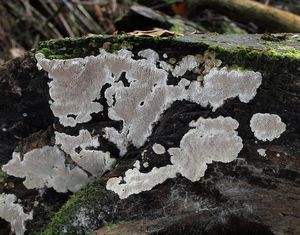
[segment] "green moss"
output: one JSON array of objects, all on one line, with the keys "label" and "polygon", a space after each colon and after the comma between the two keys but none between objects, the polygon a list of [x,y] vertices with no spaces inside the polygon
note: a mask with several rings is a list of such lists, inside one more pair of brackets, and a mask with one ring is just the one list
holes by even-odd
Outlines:
[{"label": "green moss", "polygon": [[[113,214],[113,209],[115,204],[118,200],[117,195],[110,191],[106,191],[105,186],[105,180],[99,179],[92,183],[73,195],[71,197],[67,202],[60,210],[60,211],[53,216],[50,222],[46,227],[40,234],[47,235],[65,234],[62,232],[67,230],[67,234],[85,234],[92,231],[97,228],[101,227],[102,223],[101,219],[98,215],[103,212],[102,206],[105,205],[106,213],[110,213]],[[88,229],[83,227],[79,225],[77,226],[73,224],[77,214],[82,210],[80,209],[84,209],[87,213],[85,215],[90,221],[93,226]],[[108,208],[107,205],[111,205],[111,208]]]},{"label": "green moss", "polygon": [[111,223],[107,225],[104,227],[105,233],[109,233],[108,234],[112,232],[118,228],[118,227],[123,225],[127,225],[131,222],[127,221],[121,221],[117,223]]},{"label": "green moss", "polygon": [[274,49],[273,52],[277,56],[290,57],[288,58],[299,59],[300,57],[300,51],[295,49],[294,47],[288,46],[278,46],[277,49]]},{"label": "green moss", "polygon": [[6,176],[6,173],[4,172],[0,169],[0,182],[1,184],[4,180]]},{"label": "green moss", "polygon": [[227,63],[240,65],[241,67],[248,68],[246,67],[253,68],[259,68],[263,70],[277,69],[279,65],[283,67],[290,66],[294,66],[295,68],[299,66],[300,51],[296,50],[295,48],[285,47],[283,48],[277,47],[273,49],[265,48],[267,49],[256,49],[252,48],[240,47],[233,49],[225,49],[219,46],[214,45],[208,47],[208,50],[216,52],[218,58]]},{"label": "green moss", "polygon": [[249,69],[236,65],[230,65],[232,66],[228,66],[228,70],[234,70],[245,71],[249,71]]},{"label": "green moss", "polygon": [[98,54],[100,49],[105,41],[104,37],[101,35],[94,35],[89,37],[77,38],[67,38],[56,40],[51,40],[39,43],[39,47],[31,52],[36,53],[43,53],[47,58],[52,59],[65,59],[79,57],[83,57],[89,55]]},{"label": "green moss", "polygon": [[264,40],[269,41],[273,41],[277,42],[285,40],[289,38],[291,36],[288,34],[264,34],[261,38]]},{"label": "green moss", "polygon": [[[235,41],[234,36],[230,40],[226,40],[226,36],[213,34],[208,36],[202,35],[197,35],[193,38],[181,37],[160,37],[130,36],[122,35],[114,37],[95,37],[72,39],[52,40],[41,43],[33,53],[40,52],[49,58],[65,58],[83,57],[89,55],[95,55],[99,54],[99,48],[104,48],[110,52],[114,52],[122,48],[131,48],[135,54],[140,50],[148,48],[152,48],[159,53],[168,53],[169,57],[178,59],[188,54],[203,54],[206,52],[214,53],[217,59],[220,59],[229,69],[252,70],[263,72],[263,83],[261,88],[271,93],[271,97],[275,99],[282,99],[281,90],[287,92],[293,89],[294,84],[292,81],[296,76],[300,76],[300,58],[299,53],[300,43],[296,40],[290,42],[284,41],[284,43],[271,41],[253,40],[248,43],[247,38],[252,36],[243,35],[243,40],[239,39]],[[77,213],[83,208],[91,211],[89,216],[97,228],[101,227],[103,221],[97,216],[102,213],[111,213],[104,218],[112,221],[117,212],[114,207],[118,203],[118,199],[117,195],[110,191],[105,191],[105,180],[98,180],[72,196],[68,202],[63,206],[59,212],[55,214],[45,229],[41,234],[61,234],[64,228],[68,231],[68,234],[85,234],[89,232],[84,228],[72,225]],[[116,228],[116,224],[108,225],[108,229]],[[104,204],[106,208],[106,212],[102,212]]]},{"label": "green moss", "polygon": [[178,25],[174,25],[168,30],[175,32],[181,33],[184,32],[184,28],[182,26]]}]

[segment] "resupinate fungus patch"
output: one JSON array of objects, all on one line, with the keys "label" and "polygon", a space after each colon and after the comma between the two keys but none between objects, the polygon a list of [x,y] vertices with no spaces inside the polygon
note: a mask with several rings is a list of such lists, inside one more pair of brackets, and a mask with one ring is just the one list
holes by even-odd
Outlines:
[{"label": "resupinate fungus patch", "polygon": [[[250,102],[255,96],[262,82],[262,76],[260,72],[224,66],[221,61],[212,56],[198,54],[182,56],[171,64],[167,54],[162,55],[149,48],[135,53],[127,49],[122,49],[113,53],[100,49],[99,55],[82,58],[64,59],[48,59],[41,53],[36,54],[37,66],[48,72],[49,80],[50,108],[62,127],[54,132],[55,144],[34,149],[23,154],[15,151],[11,160],[1,168],[9,175],[25,178],[24,184],[28,189],[50,187],[59,192],[76,192],[89,182],[113,169],[118,157],[125,157],[131,146],[138,149],[145,145],[162,116],[172,105],[175,101],[189,101],[214,112],[234,97],[244,103]],[[122,199],[141,192],[150,190],[170,178],[176,178],[179,174],[192,182],[198,181],[204,176],[208,165],[215,161],[227,163],[236,159],[243,147],[243,140],[238,134],[239,122],[231,117],[220,116],[203,118],[199,116],[189,123],[187,132],[183,134],[179,146],[169,148],[157,143],[152,144],[152,151],[159,157],[169,157],[169,164],[162,166],[153,166],[150,161],[136,160],[133,165],[120,176],[108,178],[106,189],[114,191]],[[277,115],[257,113],[253,115],[249,125],[256,138],[263,141],[278,138],[285,131],[286,126]],[[84,124],[92,123],[94,114],[106,114],[108,120],[122,123],[119,129],[111,125],[105,126],[95,133],[91,128],[85,128]],[[101,150],[103,138],[119,150],[119,156],[107,150]],[[17,222],[21,224],[32,217],[23,213],[23,217]],[[197,79],[192,79],[185,74],[193,73]],[[1,217],[9,220],[9,216],[0,213]],[[141,168],[147,168],[147,173],[143,172]],[[19,229],[21,235],[26,230]],[[177,82],[169,83],[170,78]],[[260,150],[258,154],[265,155]]]}]

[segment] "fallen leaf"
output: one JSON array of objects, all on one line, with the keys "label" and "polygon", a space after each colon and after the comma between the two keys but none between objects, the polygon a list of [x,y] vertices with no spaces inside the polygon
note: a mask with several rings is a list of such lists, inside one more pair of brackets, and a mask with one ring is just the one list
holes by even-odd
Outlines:
[{"label": "fallen leaf", "polygon": [[25,53],[25,49],[21,48],[13,47],[15,48],[11,48],[10,51],[12,58],[15,58],[23,56]]},{"label": "fallen leaf", "polygon": [[178,36],[184,36],[184,35],[180,33],[167,30],[159,28],[154,28],[153,30],[141,31],[138,30],[131,32],[125,34],[129,35],[142,36],[157,37],[161,37]]}]

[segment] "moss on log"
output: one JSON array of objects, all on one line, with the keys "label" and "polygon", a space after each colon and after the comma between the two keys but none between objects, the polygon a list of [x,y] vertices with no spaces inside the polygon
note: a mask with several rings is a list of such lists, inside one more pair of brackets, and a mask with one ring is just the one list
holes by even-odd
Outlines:
[{"label": "moss on log", "polygon": [[[30,234],[39,230],[41,234],[85,234],[94,232],[113,234],[128,232],[140,234],[142,230],[148,234],[236,234],[295,234],[299,233],[300,191],[299,137],[300,123],[300,43],[297,35],[290,34],[280,35],[232,35],[202,34],[179,37],[94,36],[74,39],[53,40],[41,43],[22,63],[30,61],[30,72],[24,75],[24,68],[7,66],[2,68],[7,76],[0,77],[7,85],[13,78],[16,84],[24,78],[29,84],[36,79],[42,83],[40,95],[33,93],[32,99],[37,97],[43,101],[49,99],[48,89],[45,85],[48,80],[46,73],[36,71],[34,54],[42,53],[52,61],[60,59],[82,58],[92,55],[113,60],[121,61],[118,55],[121,49],[128,49],[132,53],[132,57],[121,57],[137,66],[145,66],[161,72],[161,79],[168,74],[165,86],[169,89],[179,87],[183,79],[187,80],[185,90],[197,82],[203,87],[209,83],[208,76],[221,71],[228,74],[229,81],[237,74],[250,77],[239,77],[251,83],[256,79],[262,78],[262,83],[257,88],[256,94],[247,102],[236,95],[226,99],[222,105],[213,110],[214,102],[207,106],[185,99],[175,101],[159,115],[159,120],[151,124],[153,128],[142,146],[135,146],[133,142],[128,141],[127,149],[123,155],[117,145],[103,136],[103,129],[108,126],[121,130],[127,124],[108,116],[109,102],[104,89],[100,93],[100,98],[95,100],[103,105],[103,112],[91,115],[91,120],[77,124],[72,127],[63,125],[58,117],[49,116],[39,130],[47,130],[50,121],[56,131],[77,137],[81,130],[87,130],[100,144],[94,151],[108,151],[116,158],[117,164],[113,169],[86,186],[76,193],[61,207],[68,194],[58,194],[48,189],[38,202],[47,202],[51,196],[59,198],[63,197],[55,208],[51,208],[51,214],[60,209],[50,220],[45,208],[34,209],[33,204],[35,191],[21,188],[21,182],[12,177],[5,176],[0,185],[10,182],[18,182],[15,187],[31,193],[23,195],[16,190],[5,188],[5,193],[14,192],[20,199],[29,201],[27,207],[34,210],[34,220],[26,223]],[[204,127],[207,120],[222,121],[227,116],[228,124],[238,122],[238,127],[229,131],[221,131],[226,125],[220,125],[221,137],[229,140],[232,136],[238,146],[242,140],[243,147],[236,158],[228,163],[216,160],[209,161],[204,175],[200,180],[190,181],[189,172],[176,169],[176,174],[151,188],[125,197],[122,192],[107,190],[107,180],[119,176],[127,183],[125,175],[133,169],[138,172],[137,159],[140,163],[139,172],[147,176],[152,170],[177,164],[172,153],[181,146],[183,152],[183,137],[192,131],[197,119]],[[286,126],[286,130],[271,141],[262,141],[254,132],[250,122],[256,113],[277,114]],[[46,145],[55,145],[56,134],[50,129],[45,136],[42,131],[34,138],[27,136],[38,131],[33,128],[29,128],[17,150],[22,153]],[[179,65],[185,58],[193,58],[200,61],[195,68],[188,67],[184,73],[163,71],[157,64],[163,61]],[[155,65],[142,57],[141,50],[150,49],[157,53],[159,59]],[[7,107],[8,111],[17,105],[27,104],[27,98],[21,95],[20,99],[12,100],[9,92],[2,98],[11,101],[11,107]],[[4,136],[15,133],[8,129],[6,133],[0,132],[4,145],[18,142],[17,138]],[[116,81],[124,84],[125,89],[129,89],[131,80],[126,80],[126,74]],[[4,153],[3,159],[10,159],[14,146]],[[51,109],[46,101],[39,104],[50,114]],[[76,165],[71,159],[71,154],[66,154],[66,163]],[[47,141],[36,144],[37,136],[43,136]],[[3,123],[8,123],[8,118],[0,112]],[[153,147],[158,143],[164,147],[165,151]],[[33,120],[27,123],[30,127],[35,125]],[[154,173],[149,182],[157,180]],[[18,116],[9,121],[19,122]],[[222,92],[223,87],[216,89],[216,93]],[[230,90],[231,84],[227,84],[228,92],[235,92]],[[8,92],[13,90],[13,86],[7,86]],[[63,145],[56,144],[58,148],[63,149]],[[226,154],[228,144],[223,146]],[[124,105],[130,110],[130,103]],[[82,151],[82,146],[75,151]],[[33,115],[37,120],[40,116]]]}]

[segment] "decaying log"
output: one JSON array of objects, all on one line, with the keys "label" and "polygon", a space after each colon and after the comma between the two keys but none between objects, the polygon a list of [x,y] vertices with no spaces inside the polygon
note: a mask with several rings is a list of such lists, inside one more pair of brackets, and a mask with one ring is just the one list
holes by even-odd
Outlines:
[{"label": "decaying log", "polygon": [[[43,234],[85,234],[95,231],[99,234],[299,234],[300,214],[300,135],[300,45],[297,35],[195,35],[179,37],[93,36],[84,38],[56,40],[41,43],[39,47],[19,61],[13,61],[1,68],[1,145],[1,160],[2,170],[5,174],[0,182],[1,198],[14,193],[19,200],[9,204],[13,210],[22,205],[25,225],[28,233],[39,232]],[[9,214],[0,214],[4,220],[9,220]],[[31,212],[34,219],[28,219]],[[77,192],[70,197],[70,192]]]},{"label": "decaying log", "polygon": [[196,15],[199,10],[208,8],[209,9],[213,9],[231,18],[236,19],[239,21],[243,21],[247,23],[252,22],[259,26],[262,30],[270,32],[300,32],[300,17],[292,13],[288,12],[269,6],[265,5],[261,3],[249,0],[245,0],[241,1],[237,0],[188,0],[191,15]]}]

